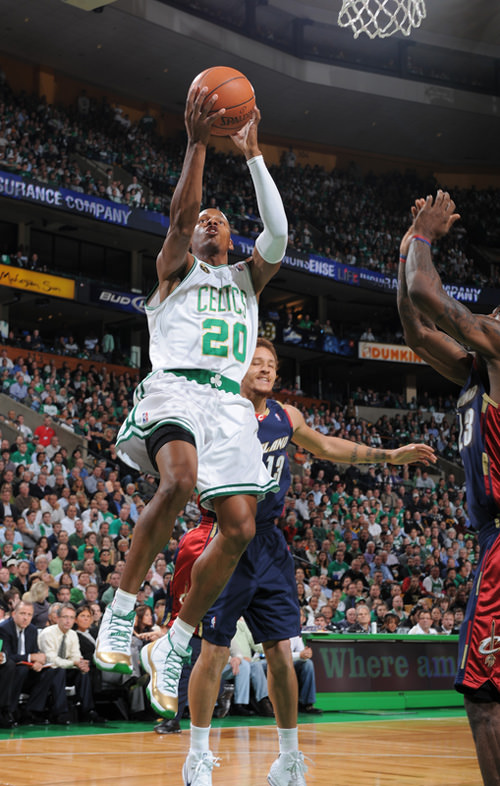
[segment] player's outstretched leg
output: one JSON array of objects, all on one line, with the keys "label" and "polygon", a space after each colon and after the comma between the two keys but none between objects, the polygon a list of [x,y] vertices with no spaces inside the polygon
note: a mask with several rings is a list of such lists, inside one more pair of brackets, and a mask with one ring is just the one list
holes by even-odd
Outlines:
[{"label": "player's outstretched leg", "polygon": [[197,455],[194,446],[182,441],[171,441],[162,445],[154,455],[160,475],[158,490],[140,515],[135,526],[131,545],[119,587],[113,600],[106,610],[99,631],[94,658],[96,664],[101,670],[132,674],[131,653],[131,643],[135,616],[136,594],[156,554],[163,549],[171,534],[177,513],[185,504],[196,482]]},{"label": "player's outstretched leg", "polygon": [[108,605],[103,616],[99,630],[94,656],[94,661],[100,670],[120,673],[128,675],[132,674],[131,649],[131,642],[135,617],[135,610],[125,614],[121,614]]},{"label": "player's outstretched leg", "polygon": [[189,642],[197,625],[221,593],[232,574],[242,554],[255,534],[255,517],[256,502],[254,497],[240,495],[221,498],[214,501],[220,531],[194,563],[191,574],[191,587],[183,602],[180,614],[174,622],[168,635],[141,649],[141,663],[151,677],[147,692],[154,710],[165,717],[176,715],[178,686],[183,664],[191,655]]}]

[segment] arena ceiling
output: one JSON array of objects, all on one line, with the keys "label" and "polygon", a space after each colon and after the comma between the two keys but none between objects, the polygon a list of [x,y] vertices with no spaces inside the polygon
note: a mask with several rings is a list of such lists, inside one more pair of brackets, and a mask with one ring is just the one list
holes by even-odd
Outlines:
[{"label": "arena ceiling", "polygon": [[[497,97],[452,90],[366,72],[305,61],[186,13],[159,0],[117,0],[97,13],[87,12],[58,0],[2,0],[0,39],[0,65],[2,52],[44,65],[118,94],[128,95],[160,104],[167,110],[181,113],[189,83],[196,73],[211,65],[224,64],[241,69],[252,79],[263,115],[262,134],[427,161],[450,168],[457,166],[499,171],[500,165],[498,102]],[[427,0],[428,17],[410,39],[468,57],[500,57],[500,5],[489,0]],[[268,20],[283,14],[309,19],[326,30],[338,46],[359,47],[360,55],[394,47],[394,40],[372,41],[363,36],[354,42],[350,33],[334,27],[341,0],[262,0]],[[223,16],[245,0],[206,0]]]}]

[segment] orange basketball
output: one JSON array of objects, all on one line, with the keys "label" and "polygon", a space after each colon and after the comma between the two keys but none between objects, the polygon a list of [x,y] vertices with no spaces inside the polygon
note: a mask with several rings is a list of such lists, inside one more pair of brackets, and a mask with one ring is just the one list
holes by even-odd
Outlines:
[{"label": "orange basketball", "polygon": [[238,70],[227,67],[220,66],[207,69],[199,74],[193,81],[192,86],[208,87],[207,99],[216,92],[218,97],[213,108],[213,113],[224,107],[226,111],[224,115],[220,117],[212,127],[212,134],[219,136],[225,136],[233,134],[240,130],[251,118],[255,104],[255,96],[253,88],[248,79]]}]

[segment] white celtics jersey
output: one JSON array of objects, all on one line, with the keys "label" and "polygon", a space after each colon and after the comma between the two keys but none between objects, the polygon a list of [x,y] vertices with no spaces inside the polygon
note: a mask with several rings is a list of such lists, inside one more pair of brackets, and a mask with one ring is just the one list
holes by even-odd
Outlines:
[{"label": "white celtics jersey", "polygon": [[148,302],[146,308],[150,337],[150,358],[153,372],[160,369],[205,369],[219,373],[239,384],[248,369],[256,345],[258,322],[258,304],[251,277],[248,263],[244,262],[229,266],[212,266],[195,258],[192,269],[170,295],[160,303],[157,289]]}]

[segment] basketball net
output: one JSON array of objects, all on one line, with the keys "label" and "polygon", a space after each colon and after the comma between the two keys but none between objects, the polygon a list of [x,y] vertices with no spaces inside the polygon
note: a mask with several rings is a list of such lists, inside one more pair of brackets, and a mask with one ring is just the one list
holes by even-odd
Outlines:
[{"label": "basketball net", "polygon": [[408,36],[413,28],[419,27],[426,14],[425,4],[424,0],[343,0],[341,9],[338,18],[338,24],[342,27],[351,27],[354,33],[355,40],[364,31],[371,39],[378,37],[383,38],[388,37],[399,31]]}]

